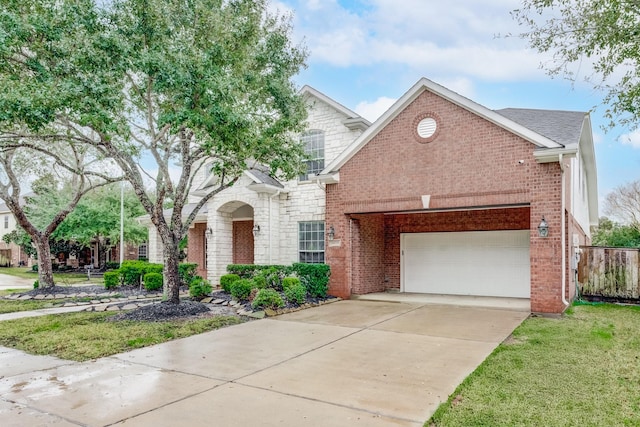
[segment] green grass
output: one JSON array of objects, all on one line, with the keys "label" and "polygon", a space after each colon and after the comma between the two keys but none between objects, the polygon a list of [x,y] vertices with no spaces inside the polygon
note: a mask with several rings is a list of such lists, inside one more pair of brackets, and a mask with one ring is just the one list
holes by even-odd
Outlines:
[{"label": "green grass", "polygon": [[502,344],[459,386],[446,403],[442,404],[425,426],[640,426],[640,307],[602,305],[577,305],[571,308],[566,315],[559,319],[531,317],[515,330],[511,339]]},{"label": "green grass", "polygon": [[106,356],[201,333],[242,322],[242,320],[234,316],[220,316],[190,320],[179,320],[160,322],[141,322],[123,321],[113,322],[106,320],[117,313],[111,312],[76,312],[4,321],[0,322],[0,345],[17,349],[33,354],[42,355],[50,355],[69,360],[83,361]]},{"label": "green grass", "polygon": [[22,301],[14,300],[0,300],[0,314],[3,314],[15,312],[35,310],[51,307],[53,307],[55,302],[59,302],[61,301],[49,300],[26,300]]}]

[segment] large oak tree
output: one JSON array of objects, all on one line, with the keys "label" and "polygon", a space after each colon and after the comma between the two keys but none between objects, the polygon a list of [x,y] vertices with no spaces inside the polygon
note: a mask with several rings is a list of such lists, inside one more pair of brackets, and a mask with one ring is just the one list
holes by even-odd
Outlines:
[{"label": "large oak tree", "polygon": [[[157,230],[164,248],[165,278],[169,301],[179,303],[178,253],[180,243],[198,211],[214,195],[234,184],[249,163],[267,165],[274,174],[292,178],[300,171],[303,150],[294,134],[302,130],[306,114],[304,105],[291,79],[304,65],[306,50],[291,43],[290,17],[269,13],[267,0],[115,0],[98,4],[89,0],[31,1],[4,1],[0,15],[0,63],[7,60],[11,66],[0,66],[0,84],[18,82],[15,96],[0,93],[0,119],[0,133],[11,139],[64,140],[94,148],[105,158],[112,159],[121,168]],[[188,215],[182,215],[197,174],[203,168],[218,178]],[[172,213],[166,218],[162,209],[168,201],[173,205]]]}]

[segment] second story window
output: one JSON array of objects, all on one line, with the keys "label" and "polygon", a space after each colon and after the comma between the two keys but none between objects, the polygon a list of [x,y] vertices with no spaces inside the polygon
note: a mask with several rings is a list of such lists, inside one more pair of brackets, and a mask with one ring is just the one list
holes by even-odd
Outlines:
[{"label": "second story window", "polygon": [[305,152],[308,156],[306,173],[300,176],[300,181],[307,181],[311,176],[319,174],[325,168],[324,157],[324,131],[315,129],[302,134],[300,137],[300,141],[305,144]]},{"label": "second story window", "polygon": [[9,228],[9,217],[10,216],[6,215],[4,217],[4,228],[7,229]]}]

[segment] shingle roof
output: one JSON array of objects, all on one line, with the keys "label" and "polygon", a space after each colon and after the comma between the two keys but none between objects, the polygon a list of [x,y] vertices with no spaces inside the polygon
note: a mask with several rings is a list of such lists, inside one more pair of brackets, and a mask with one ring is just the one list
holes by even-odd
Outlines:
[{"label": "shingle roof", "polygon": [[495,110],[495,112],[548,138],[564,146],[578,143],[582,133],[582,128],[586,112],[550,110],[527,109],[513,108],[507,108],[505,109]]},{"label": "shingle roof", "polygon": [[265,184],[276,187],[280,188],[284,188],[284,185],[274,178],[269,175],[265,172],[259,169],[253,168],[248,170],[248,171],[252,178],[259,181],[258,184]]}]

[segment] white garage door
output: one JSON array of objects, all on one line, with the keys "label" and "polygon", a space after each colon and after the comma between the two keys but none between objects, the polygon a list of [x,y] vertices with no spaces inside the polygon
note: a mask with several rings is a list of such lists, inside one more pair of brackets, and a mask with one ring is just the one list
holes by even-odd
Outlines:
[{"label": "white garage door", "polygon": [[423,293],[530,298],[530,279],[529,230],[495,231],[432,233],[401,233],[402,267],[402,277],[403,291]]}]

